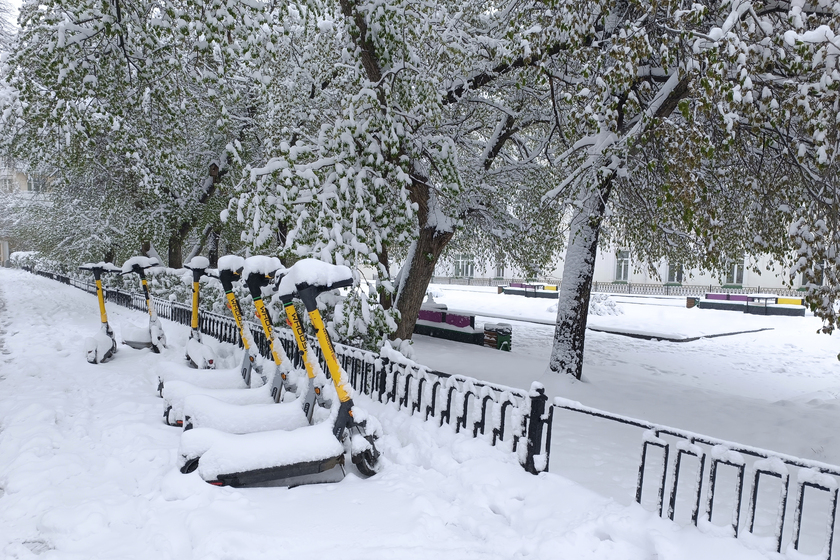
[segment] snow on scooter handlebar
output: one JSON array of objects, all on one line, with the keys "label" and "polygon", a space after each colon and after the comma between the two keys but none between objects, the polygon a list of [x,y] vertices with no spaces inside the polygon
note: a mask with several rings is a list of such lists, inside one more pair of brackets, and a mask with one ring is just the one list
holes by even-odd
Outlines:
[{"label": "snow on scooter handlebar", "polygon": [[145,270],[149,268],[161,266],[160,261],[154,257],[136,256],[130,258],[123,263],[121,270],[123,275],[138,271],[139,270]]},{"label": "snow on scooter handlebar", "polygon": [[352,285],[354,280],[352,271],[348,266],[330,264],[313,258],[300,260],[281,274],[275,274],[275,284],[274,291],[279,296],[292,296],[311,286],[316,288],[318,293]]}]

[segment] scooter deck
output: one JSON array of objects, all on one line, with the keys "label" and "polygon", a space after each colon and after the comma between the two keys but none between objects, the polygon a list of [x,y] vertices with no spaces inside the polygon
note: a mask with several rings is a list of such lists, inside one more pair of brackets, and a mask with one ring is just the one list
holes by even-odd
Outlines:
[{"label": "scooter deck", "polygon": [[[217,479],[207,482],[213,485],[239,487],[253,485],[264,485],[270,482],[272,486],[296,486],[306,484],[330,482],[336,482],[344,477],[344,454],[318,461],[312,461],[291,465],[287,465],[219,475]],[[319,477],[313,476],[333,471],[340,466],[339,477]]]},{"label": "scooter deck", "polygon": [[184,381],[174,380],[164,384],[163,391],[165,422],[170,425],[178,426],[182,425],[184,410],[184,403],[187,397],[194,395],[205,395],[230,404],[242,405],[257,404],[270,404],[274,402],[271,392],[272,388],[269,384],[257,388],[237,389],[210,389],[196,386]]},{"label": "scooter deck", "polygon": [[133,341],[123,340],[122,343],[134,349],[141,349],[152,348],[152,342],[147,342]]},{"label": "scooter deck", "polygon": [[298,483],[290,479],[322,473],[343,463],[345,448],[333,435],[333,420],[328,420],[322,423],[289,431],[262,432],[239,435],[229,434],[209,428],[197,428],[183,432],[181,439],[181,471],[185,473],[196,471],[206,481],[213,484],[232,485],[260,484],[270,482],[286,485]]},{"label": "scooter deck", "polygon": [[208,389],[249,389],[238,369],[203,370],[187,369],[179,365],[179,369],[161,370],[158,374],[158,396],[163,397],[164,389],[166,384],[175,381],[182,381],[190,384]]}]

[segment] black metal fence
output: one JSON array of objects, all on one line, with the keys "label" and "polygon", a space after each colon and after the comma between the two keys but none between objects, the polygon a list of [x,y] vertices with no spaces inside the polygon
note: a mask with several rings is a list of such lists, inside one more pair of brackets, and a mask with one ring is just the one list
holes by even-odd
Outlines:
[{"label": "black metal fence", "polygon": [[[530,425],[528,444],[537,447],[528,455],[544,462],[538,465],[548,471],[555,409],[595,417],[642,430],[640,459],[636,478],[635,501],[642,504],[643,492],[653,490],[656,496],[654,507],[660,516],[673,520],[679,502],[690,509],[690,523],[711,526],[714,519],[724,518],[732,536],[756,535],[760,487],[770,479],[775,480],[779,490],[777,496],[762,494],[765,511],[773,512],[776,518],[769,525],[772,534],[759,537],[770,541],[773,552],[800,551],[804,514],[810,509],[812,525],[823,531],[823,543],[817,543],[817,557],[831,559],[840,483],[840,467],[718,439],[593,408],[562,398],[555,398],[541,417],[544,421]],[[727,516],[714,515],[723,492],[733,505]],[[805,501],[806,489],[821,493],[827,498],[827,504],[821,504],[812,496]],[[728,483],[721,483],[721,471],[725,468],[731,470]],[[789,498],[792,491],[794,499],[792,506]]]},{"label": "black metal fence", "polygon": [[[721,293],[747,294],[764,293],[790,297],[802,297],[803,291],[789,288],[753,287],[729,287],[711,284],[703,285],[693,285],[654,283],[603,282],[593,282],[591,292],[636,295],[699,297],[708,292]],[[513,283],[560,285],[560,279],[554,278],[521,279],[513,278],[470,278],[435,276],[432,281],[439,284],[492,287],[501,286],[506,286]]]},{"label": "black metal fence", "polygon": [[[726,441],[658,424],[614,414],[560,398],[549,401],[542,386],[535,382],[529,392],[428,369],[394,354],[390,357],[352,347],[336,344],[336,354],[354,389],[379,402],[395,404],[399,409],[471,437],[478,438],[517,455],[522,466],[531,473],[549,471],[555,410],[562,410],[644,430],[641,437],[641,455],[636,476],[635,500],[641,504],[645,489],[652,486],[656,496],[654,507],[661,516],[674,520],[680,494],[690,507],[690,524],[711,526],[718,495],[727,492],[719,474],[723,468],[734,469],[734,481],[727,489],[733,504],[728,522],[732,536],[754,535],[760,483],[768,479],[777,480],[780,485],[771,545],[776,552],[800,549],[804,513],[812,506],[813,499],[805,500],[806,488],[827,495],[829,504],[824,513],[825,542],[818,557],[831,558],[840,482],[840,467]],[[200,331],[225,342],[242,344],[233,318],[213,313],[200,312]],[[191,317],[189,306],[154,297],[155,308],[161,317],[189,326]],[[303,367],[303,360],[290,329],[279,328],[274,331],[286,355],[297,369]],[[108,288],[105,300],[128,308],[146,311],[144,296]],[[94,284],[47,272],[36,271],[40,275],[95,293]],[[256,345],[263,356],[270,359],[268,343],[260,327],[254,323],[249,323]],[[310,336],[311,346],[324,370],[326,366],[322,352],[314,338]],[[694,476],[688,477],[682,474],[689,460],[694,463]],[[788,498],[793,483],[794,504],[791,508]],[[652,457],[660,463],[654,466],[654,476],[650,476]],[[749,499],[744,499],[748,487]]]}]

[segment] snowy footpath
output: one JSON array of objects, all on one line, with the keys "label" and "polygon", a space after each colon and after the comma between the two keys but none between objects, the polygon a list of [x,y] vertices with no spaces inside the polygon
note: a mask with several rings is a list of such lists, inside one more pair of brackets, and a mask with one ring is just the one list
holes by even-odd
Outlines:
[{"label": "snowy footpath", "polygon": [[[122,346],[113,361],[99,366],[84,361],[83,340],[99,327],[96,298],[71,287],[20,271],[0,269],[0,462],[0,559],[195,559],[244,560],[340,557],[344,559],[570,559],[649,560],[768,557],[735,539],[712,536],[659,519],[639,506],[624,506],[552,473],[535,476],[525,473],[511,455],[388,407],[360,399],[383,423],[384,470],[367,481],[349,473],[343,482],[294,488],[217,488],[175,469],[180,431],[162,423],[162,401],[155,396],[155,371],[165,362],[182,364],[187,328],[164,321],[170,347],[161,355]],[[108,304],[109,317],[117,333],[130,321],[141,325],[145,315]],[[217,347],[223,365],[232,367],[237,356],[232,346]]]}]

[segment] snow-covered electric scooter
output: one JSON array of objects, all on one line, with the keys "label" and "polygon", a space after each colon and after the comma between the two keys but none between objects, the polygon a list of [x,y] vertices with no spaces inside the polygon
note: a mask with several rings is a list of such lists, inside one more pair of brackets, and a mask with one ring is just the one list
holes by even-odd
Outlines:
[{"label": "snow-covered electric scooter", "polygon": [[[278,259],[270,257],[254,256],[242,261],[242,267],[234,273],[243,278],[251,293],[275,366],[275,371],[270,386],[266,375],[264,385],[244,390],[230,389],[208,389],[183,381],[175,381],[164,384],[162,395],[164,399],[164,418],[167,424],[177,426],[184,426],[184,406],[187,398],[196,395],[209,396],[219,401],[233,405],[243,405],[280,403],[285,394],[295,394],[296,388],[289,374],[291,364],[282,349],[275,344],[272,323],[266,307],[262,299],[261,286],[269,284],[272,278],[269,273],[283,266]],[[233,295],[232,283],[224,287],[233,313],[241,318],[241,313]],[[223,261],[227,256],[220,260],[220,280],[223,272],[226,277],[231,263]],[[253,355],[248,354],[249,362],[246,366],[243,360],[243,374],[251,367]],[[246,347],[256,349],[256,345],[248,332],[249,341]],[[246,372],[250,376],[250,369]]]},{"label": "snow-covered electric scooter", "polygon": [[337,417],[334,424],[333,434],[338,441],[344,441],[348,435],[351,451],[351,460],[362,475],[371,476],[377,472],[380,455],[375,446],[377,436],[373,430],[367,433],[367,418],[354,418],[354,405],[351,395],[351,388],[337,360],[333,345],[318,309],[316,299],[319,294],[338,288],[352,286],[353,282],[352,274],[349,268],[332,265],[313,259],[306,259],[295,264],[301,268],[277,281],[276,291],[280,297],[296,293],[304,304],[322,351],[340,403]]},{"label": "snow-covered electric scooter", "polygon": [[[230,255],[219,258],[218,271],[218,278],[222,285],[229,308],[239,329],[242,343],[245,350],[240,368],[240,373],[246,385],[250,387],[253,372],[262,377],[262,368],[256,361],[257,351],[255,343],[249,327],[243,321],[241,309],[233,289],[233,283],[241,280],[241,272],[244,266],[244,258],[238,256]],[[262,378],[262,383],[265,384],[266,380]]]},{"label": "snow-covered electric scooter", "polygon": [[[291,294],[285,294],[281,298],[286,316],[301,354],[307,377],[306,384],[302,392],[294,401],[277,403],[273,406],[266,404],[256,404],[242,406],[220,401],[209,395],[192,395],[187,397],[183,405],[184,429],[188,430],[196,427],[217,429],[230,434],[241,434],[274,430],[290,430],[324,420],[329,414],[331,403],[324,395],[324,388],[326,380],[316,359],[310,354],[304,329],[293,303]],[[268,286],[278,271],[260,272],[249,273],[248,284],[256,297],[261,299],[262,288]],[[316,404],[320,405],[320,413],[315,416]]]},{"label": "snow-covered electric scooter", "polygon": [[279,430],[235,435],[208,428],[198,428],[183,432],[180,451],[181,473],[197,471],[202,478],[212,484],[238,486],[266,483],[285,485],[295,485],[310,482],[321,473],[339,468],[343,471],[345,452],[350,452],[352,461],[363,476],[374,475],[379,466],[380,455],[376,448],[376,421],[354,406],[346,379],[339,365],[315,300],[320,293],[353,284],[350,268],[328,264],[312,259],[307,259],[296,264],[277,279],[276,290],[281,298],[298,295],[306,307],[332,378],[338,401],[332,408],[330,417],[323,422],[290,431]]},{"label": "snow-covered electric scooter", "polygon": [[123,265],[121,271],[122,276],[135,272],[140,278],[149,315],[149,328],[141,328],[131,325],[122,329],[122,340],[124,344],[136,349],[150,348],[155,353],[160,353],[161,349],[166,347],[166,338],[151,298],[145,273],[145,269],[160,266],[158,259],[140,256],[136,256],[127,260]]},{"label": "snow-covered electric scooter", "polygon": [[[159,373],[158,395],[163,398],[165,383],[186,382],[194,386],[210,389],[240,389],[261,386],[266,383],[266,379],[262,374],[262,367],[256,359],[257,351],[249,326],[243,321],[241,309],[233,289],[233,284],[241,279],[240,273],[244,263],[244,258],[236,255],[228,255],[219,259],[217,270],[206,270],[208,276],[218,278],[225,292],[226,301],[236,323],[244,349],[241,365],[238,370],[226,369],[200,372],[183,369],[170,362],[163,363],[160,367],[168,367],[168,370]],[[252,383],[252,375],[256,373],[256,381]],[[170,409],[166,406],[167,415]],[[172,425],[178,425],[173,420]],[[174,392],[169,390],[170,395]]]},{"label": "snow-covered electric scooter", "polygon": [[[280,354],[283,350],[277,347],[271,318],[265,303],[262,299],[262,289],[271,283],[276,272],[284,267],[276,257],[253,256],[246,259],[241,274],[250,293],[267,342],[269,346],[270,353],[275,364],[277,372],[282,382],[282,388],[293,393],[297,390],[294,380],[290,378],[288,368],[284,364]],[[283,398],[280,390],[274,394],[275,402],[280,402]]]},{"label": "snow-covered electric scooter", "polygon": [[108,322],[101,278],[103,273],[120,273],[121,269],[110,263],[102,262],[98,263],[89,263],[79,266],[80,270],[90,270],[94,276],[101,320],[101,329],[92,337],[85,338],[85,346],[86,358],[89,363],[95,364],[102,363],[110,359],[117,352],[117,345],[113,331]]},{"label": "snow-covered electric scooter", "polygon": [[185,357],[191,367],[197,369],[216,369],[216,358],[214,350],[208,345],[202,342],[202,335],[199,324],[199,295],[201,278],[206,275],[209,261],[206,257],[196,256],[183,266],[192,271],[193,282],[192,287],[191,331],[185,349]]}]

